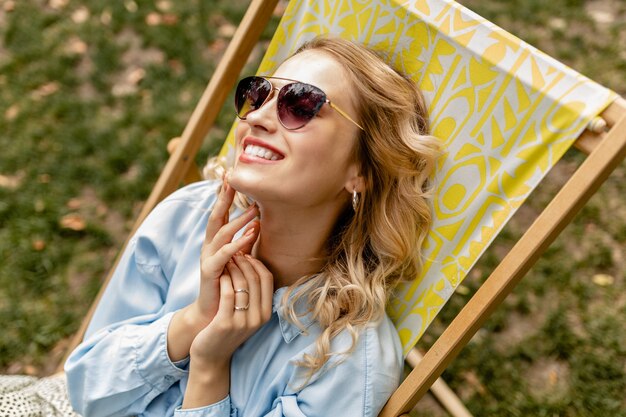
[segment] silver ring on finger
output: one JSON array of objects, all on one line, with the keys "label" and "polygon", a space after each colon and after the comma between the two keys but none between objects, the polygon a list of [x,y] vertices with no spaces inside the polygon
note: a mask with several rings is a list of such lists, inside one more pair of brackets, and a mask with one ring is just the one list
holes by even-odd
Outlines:
[{"label": "silver ring on finger", "polygon": [[[249,302],[244,306],[239,306],[235,305],[234,308],[235,311],[245,311],[249,309]],[[247,289],[241,288],[237,288],[236,290],[235,288],[235,293],[244,293],[248,295],[249,297],[249,292]]]}]

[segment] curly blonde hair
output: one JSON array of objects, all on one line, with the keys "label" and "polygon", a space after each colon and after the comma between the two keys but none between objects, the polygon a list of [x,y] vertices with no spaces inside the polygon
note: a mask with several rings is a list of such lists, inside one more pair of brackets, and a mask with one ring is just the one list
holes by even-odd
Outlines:
[{"label": "curly blonde hair", "polygon": [[[306,369],[307,381],[326,364],[333,355],[348,355],[354,348],[358,340],[360,328],[383,317],[390,292],[399,281],[416,279],[422,267],[421,249],[431,224],[430,193],[430,181],[440,149],[438,140],[429,134],[429,123],[427,107],[422,93],[411,79],[392,68],[372,50],[353,42],[333,37],[317,37],[301,46],[293,55],[312,50],[327,54],[342,66],[351,85],[358,121],[364,129],[359,134],[352,154],[365,181],[365,190],[360,193],[360,202],[355,212],[348,204],[338,220],[328,244],[325,265],[318,274],[302,277],[286,291],[284,301],[288,319],[300,328],[304,328],[294,307],[303,296],[310,306],[307,312],[322,327],[322,334],[318,337],[314,354],[304,356],[297,364]],[[344,331],[348,331],[352,339],[352,346],[344,352],[331,352],[331,340]]]}]

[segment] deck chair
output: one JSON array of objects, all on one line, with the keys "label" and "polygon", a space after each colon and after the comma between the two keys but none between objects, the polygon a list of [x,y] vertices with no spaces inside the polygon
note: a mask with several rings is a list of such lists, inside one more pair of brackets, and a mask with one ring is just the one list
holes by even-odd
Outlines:
[{"label": "deck chair", "polygon": [[[436,220],[425,246],[426,263],[422,276],[400,287],[388,310],[400,334],[405,353],[413,358],[412,349],[430,323],[496,235],[551,168],[573,144],[589,156],[429,350],[389,400],[379,416],[405,416],[578,211],[626,155],[626,101],[450,0],[419,0],[411,3],[392,0],[359,1],[355,0],[291,0],[258,71],[267,75],[302,42],[324,32],[363,42],[383,52],[391,63],[417,80],[428,100],[434,133],[444,144],[446,155],[439,164],[435,180],[437,187],[434,206]],[[182,182],[199,178],[193,159],[279,0],[253,0],[139,217],[132,232],[159,201],[175,190]],[[79,344],[97,301],[97,298],[70,347]],[[222,148],[222,156],[232,155],[232,135]]]}]

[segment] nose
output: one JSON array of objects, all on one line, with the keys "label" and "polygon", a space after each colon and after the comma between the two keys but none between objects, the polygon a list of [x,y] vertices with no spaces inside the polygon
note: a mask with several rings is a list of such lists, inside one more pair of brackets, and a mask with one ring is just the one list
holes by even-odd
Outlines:
[{"label": "nose", "polygon": [[277,109],[277,88],[273,87],[270,97],[264,102],[262,106],[247,114],[245,122],[247,123],[252,127],[256,127],[268,131],[274,131],[278,128]]}]

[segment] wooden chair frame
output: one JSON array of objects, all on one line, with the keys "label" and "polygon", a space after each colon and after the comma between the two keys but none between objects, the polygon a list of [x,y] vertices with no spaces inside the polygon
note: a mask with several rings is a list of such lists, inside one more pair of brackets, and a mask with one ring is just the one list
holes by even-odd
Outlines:
[{"label": "wooden chair frame", "polygon": [[[382,410],[380,417],[407,416],[410,411],[493,312],[577,213],[624,158],[626,154],[626,101],[620,98],[611,104],[601,115],[607,125],[603,132],[597,133],[586,130],[574,145],[589,155],[551,202],[507,255],[429,350],[414,368]],[[179,142],[167,163],[133,227],[131,236],[157,203],[177,189],[185,178],[199,178],[194,162],[194,158],[245,64],[253,48],[257,43],[279,0],[253,0],[183,132]],[[71,351],[81,342],[88,324],[112,274],[114,266],[107,277],[101,290],[71,343],[63,363]]]}]

